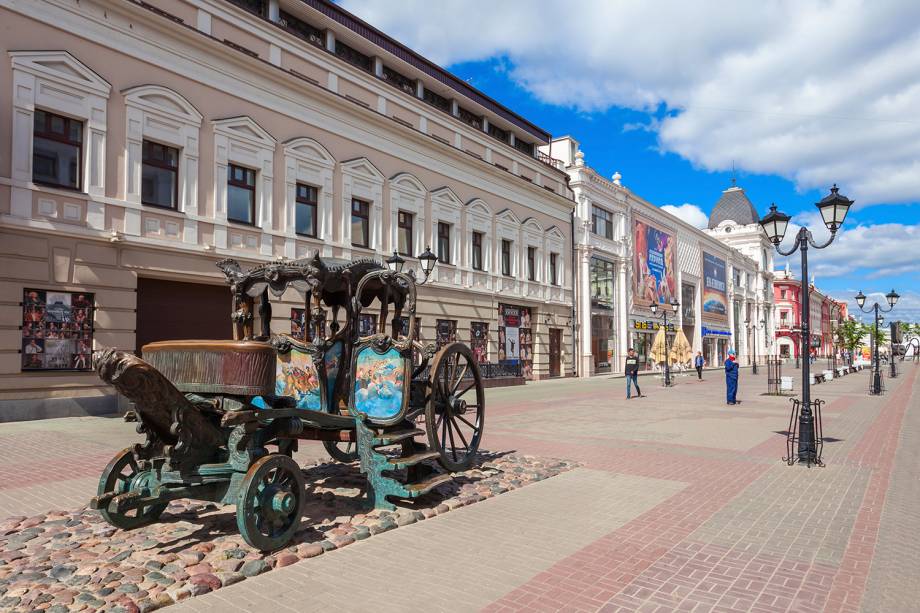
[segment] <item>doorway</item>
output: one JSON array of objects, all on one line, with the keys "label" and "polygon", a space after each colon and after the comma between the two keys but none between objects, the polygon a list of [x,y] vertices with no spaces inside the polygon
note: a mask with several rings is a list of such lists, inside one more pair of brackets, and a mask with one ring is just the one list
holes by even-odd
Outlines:
[{"label": "doorway", "polygon": [[163,340],[201,339],[227,340],[232,339],[231,310],[231,294],[228,286],[179,282],[148,278],[138,278],[136,328],[136,348],[139,355],[143,346],[151,342]]},{"label": "doorway", "polygon": [[549,328],[549,373],[550,377],[557,377],[561,376],[561,354],[562,330],[558,328]]}]

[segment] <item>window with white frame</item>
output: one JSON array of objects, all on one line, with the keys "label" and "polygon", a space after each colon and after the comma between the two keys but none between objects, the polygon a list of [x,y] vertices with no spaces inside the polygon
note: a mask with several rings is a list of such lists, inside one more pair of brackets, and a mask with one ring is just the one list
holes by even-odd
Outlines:
[{"label": "window with white frame", "polygon": [[396,251],[401,255],[414,257],[413,247],[414,231],[414,214],[404,211],[398,211],[397,218],[397,247]]},{"label": "window with white frame", "polygon": [[565,274],[564,267],[564,260],[560,255],[563,251],[565,243],[565,237],[560,230],[555,226],[551,226],[544,234],[543,246],[544,252],[549,254],[546,265],[548,278],[550,285],[555,286],[562,285]]},{"label": "window with white frame", "polygon": [[[492,209],[481,199],[476,198],[468,202],[464,207],[464,215],[466,236],[465,241],[468,255],[466,261],[468,265],[473,271],[482,272],[494,270],[491,241],[492,240],[493,216]],[[482,275],[476,275],[472,284],[482,287],[488,284],[488,280],[484,279]]]},{"label": "window with white frame", "polygon": [[[201,115],[193,105],[181,95],[167,88],[155,85],[145,85],[125,90],[126,130],[125,153],[126,198],[128,202],[169,209],[186,213],[193,217],[198,214],[198,169]],[[136,234],[140,229],[140,211],[130,208],[126,210],[125,229],[126,234]],[[183,223],[186,242],[197,242],[197,222],[189,217]]]},{"label": "window with white frame", "polygon": [[537,255],[537,248],[529,245],[527,248],[527,277],[529,281],[536,281]]},{"label": "window with white frame", "polygon": [[555,286],[559,285],[558,270],[558,253],[550,253],[549,257],[550,277],[550,284]]},{"label": "window with white frame", "polygon": [[596,206],[592,206],[592,232],[607,239],[613,239],[613,214],[605,209]]},{"label": "window with white frame", "polygon": [[501,252],[500,256],[501,260],[501,274],[505,276],[512,276],[513,272],[512,263],[512,241],[507,239],[501,239]]},{"label": "window with white frame", "polygon": [[342,188],[341,193],[344,217],[340,226],[342,244],[381,251],[384,246],[382,240],[382,194],[385,178],[375,166],[365,157],[342,163]]},{"label": "window with white frame", "polygon": [[317,237],[318,218],[318,189],[314,186],[298,183],[296,187],[295,212],[295,233],[304,236],[315,238]]},{"label": "window with white frame", "polygon": [[[32,185],[37,182],[78,190],[93,196],[103,197],[105,192],[107,102],[112,86],[87,66],[65,51],[10,51],[13,73],[12,86],[5,91],[12,92],[12,121],[10,214],[15,217],[31,218],[33,211]],[[90,228],[102,230],[105,224],[105,205],[92,198],[86,204],[86,223]]]},{"label": "window with white frame", "polygon": [[452,228],[451,224],[443,222],[438,222],[437,227],[437,255],[440,262],[446,264],[452,264],[451,251],[451,240]]},{"label": "window with white frame", "polygon": [[[216,173],[214,195],[216,206],[214,235],[217,248],[227,248],[228,232],[239,235],[239,231],[230,231],[226,222],[233,221],[269,230],[273,229],[272,207],[273,179],[273,159],[276,142],[274,138],[249,117],[236,117],[212,122],[214,128]],[[271,255],[273,251],[272,234],[262,232],[260,250],[263,255]]]},{"label": "window with white frame", "polygon": [[333,193],[335,160],[328,150],[312,138],[299,137],[285,142],[283,147],[285,170],[285,203],[284,211],[285,241],[285,256],[292,259],[306,256],[318,246],[304,244],[296,239],[315,238],[324,240],[321,248],[323,255],[331,256]]},{"label": "window with white frame", "polygon": [[389,242],[388,252],[396,251],[403,256],[415,257],[425,249],[423,236],[425,225],[425,204],[427,189],[416,177],[408,173],[401,173],[389,179],[390,207],[390,218],[388,232]]}]

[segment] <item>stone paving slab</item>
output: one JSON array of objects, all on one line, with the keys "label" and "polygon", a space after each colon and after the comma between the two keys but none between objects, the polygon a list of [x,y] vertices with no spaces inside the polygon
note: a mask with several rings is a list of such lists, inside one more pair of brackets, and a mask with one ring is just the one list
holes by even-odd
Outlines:
[{"label": "stone paving slab", "polygon": [[[571,554],[657,505],[684,488],[684,483],[623,475],[588,469],[578,469],[430,522],[411,527],[307,563],[295,565],[272,574],[272,580],[278,584],[272,599],[300,611],[318,610],[328,605],[340,611],[367,611],[371,602],[375,611],[472,611],[484,607],[507,591],[507,586],[525,582],[552,566],[558,557]],[[211,610],[272,612],[272,605],[260,599],[258,590],[241,583],[175,608],[176,611]],[[573,507],[584,511],[572,514]]]}]

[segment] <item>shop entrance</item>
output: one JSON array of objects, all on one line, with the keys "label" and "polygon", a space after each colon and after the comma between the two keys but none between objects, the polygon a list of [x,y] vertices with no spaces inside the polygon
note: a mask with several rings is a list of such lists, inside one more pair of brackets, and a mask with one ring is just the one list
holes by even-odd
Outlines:
[{"label": "shop entrance", "polygon": [[549,328],[549,373],[550,377],[557,377],[561,376],[561,344],[562,330],[557,328]]},{"label": "shop entrance", "polygon": [[136,343],[137,353],[147,343],[164,340],[199,339],[214,339],[219,340],[232,338],[232,328],[230,320],[231,296],[228,286],[179,282],[139,277],[137,290]]}]

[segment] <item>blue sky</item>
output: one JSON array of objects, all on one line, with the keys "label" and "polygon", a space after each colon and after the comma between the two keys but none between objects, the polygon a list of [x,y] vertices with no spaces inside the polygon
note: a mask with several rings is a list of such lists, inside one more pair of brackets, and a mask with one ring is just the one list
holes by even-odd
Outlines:
[{"label": "blue sky", "polygon": [[626,186],[655,205],[693,205],[707,215],[734,175],[762,215],[771,203],[824,236],[814,205],[834,182],[857,202],[836,242],[824,251],[809,253],[818,286],[839,298],[895,288],[902,294],[901,317],[920,322],[920,119],[920,3],[890,0],[859,4],[844,0],[780,0],[770,3],[660,0],[656,2],[587,0],[577,6],[546,0],[509,0],[488,4],[475,0],[404,1],[345,0],[342,5],[556,136],[569,134],[581,143],[586,163],[608,177],[618,170]]}]

